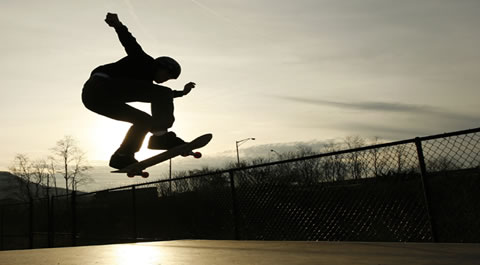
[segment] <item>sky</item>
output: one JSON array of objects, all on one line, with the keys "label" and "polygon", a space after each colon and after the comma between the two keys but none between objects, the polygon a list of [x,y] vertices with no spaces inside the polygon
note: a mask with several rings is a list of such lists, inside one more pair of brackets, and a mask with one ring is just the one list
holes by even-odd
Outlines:
[{"label": "sky", "polygon": [[[0,4],[0,30],[2,37],[0,44],[0,125],[0,170],[7,170],[16,154],[23,153],[35,158],[47,156],[57,141],[67,135],[75,138],[90,160],[105,165],[122,140],[129,124],[108,119],[87,110],[80,101],[81,90],[90,73],[96,66],[116,61],[126,55],[114,31],[103,21],[107,12],[116,13],[146,52],[153,57],[171,56],[182,64],[182,76],[163,85],[179,90],[191,80],[198,85],[188,96],[174,100],[176,121],[172,130],[187,141],[205,133],[214,133],[213,141],[202,150],[206,158],[235,157],[235,141],[253,137],[257,140],[243,143],[242,150],[259,150],[252,147],[345,138],[349,136],[379,137],[388,141],[479,127],[480,69],[480,0],[423,0],[419,1],[367,0],[296,0],[176,0],[101,0],[63,1],[3,0]],[[136,158],[145,158],[155,153],[144,147]],[[136,103],[135,107],[148,111],[149,105]]]}]

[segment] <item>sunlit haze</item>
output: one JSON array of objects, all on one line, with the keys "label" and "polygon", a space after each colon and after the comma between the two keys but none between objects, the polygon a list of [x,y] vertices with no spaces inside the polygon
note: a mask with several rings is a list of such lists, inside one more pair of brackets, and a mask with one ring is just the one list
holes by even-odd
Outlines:
[{"label": "sunlit haze", "polygon": [[[107,12],[116,13],[145,51],[153,57],[170,56],[182,63],[182,74],[178,79],[163,84],[176,90],[192,80],[198,86],[187,96],[175,100],[175,123],[172,130],[187,141],[210,131],[215,137],[203,151],[208,157],[234,155],[235,141],[251,137],[257,138],[241,147],[332,139],[355,135],[393,140],[479,127],[480,69],[480,0],[433,0],[411,1],[378,0],[366,1],[305,0],[291,1],[255,0],[180,0],[176,1],[152,0],[16,1],[7,0],[0,3],[1,58],[0,83],[2,94],[0,98],[0,170],[7,170],[16,153],[25,153],[35,158],[47,155],[56,142],[65,135],[74,136],[92,161],[107,161],[122,141],[129,125],[97,115],[84,107],[80,96],[83,85],[95,67],[118,60],[126,55],[114,30],[103,21]],[[142,151],[137,158],[149,156],[153,153]],[[149,106],[145,104],[134,104],[148,112]]]}]

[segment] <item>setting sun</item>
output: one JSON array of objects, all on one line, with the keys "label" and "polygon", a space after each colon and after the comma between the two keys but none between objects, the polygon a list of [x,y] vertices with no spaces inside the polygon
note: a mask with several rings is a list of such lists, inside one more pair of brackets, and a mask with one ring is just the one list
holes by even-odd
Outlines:
[{"label": "setting sun", "polygon": [[[121,144],[127,132],[131,125],[130,123],[122,122],[99,116],[92,121],[92,127],[89,133],[88,141],[89,151],[88,153],[92,160],[99,160],[108,161],[110,157]],[[157,150],[150,150],[147,148],[148,140],[151,134],[149,133],[145,138],[144,142],[140,151],[136,155],[136,159],[141,160],[147,158],[159,153]],[[149,104],[133,103],[135,107],[149,113]],[[175,126],[171,130],[175,130],[180,126]]]},{"label": "setting sun", "polygon": [[128,129],[131,125],[124,122],[120,122],[102,117],[95,118],[93,127],[90,133],[89,142],[89,146],[91,146],[89,153],[94,160],[108,160],[113,153],[120,145]]}]

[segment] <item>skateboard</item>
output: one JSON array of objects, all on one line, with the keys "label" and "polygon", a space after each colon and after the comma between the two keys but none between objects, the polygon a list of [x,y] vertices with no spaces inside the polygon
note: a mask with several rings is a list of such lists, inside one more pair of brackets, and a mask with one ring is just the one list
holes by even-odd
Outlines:
[{"label": "skateboard", "polygon": [[149,158],[130,165],[124,168],[110,172],[113,173],[126,173],[128,177],[141,176],[146,179],[149,175],[149,172],[143,171],[147,168],[173,158],[177,156],[181,155],[185,157],[190,156],[197,158],[201,158],[202,154],[199,152],[193,152],[193,150],[201,148],[207,145],[213,137],[212,134],[205,134],[198,137],[190,142],[180,145]]}]

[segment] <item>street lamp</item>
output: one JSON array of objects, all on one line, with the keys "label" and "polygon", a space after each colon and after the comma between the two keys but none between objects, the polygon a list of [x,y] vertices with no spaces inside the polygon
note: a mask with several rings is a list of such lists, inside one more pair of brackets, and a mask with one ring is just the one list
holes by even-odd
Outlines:
[{"label": "street lamp", "polygon": [[273,153],[275,153],[278,157],[278,159],[282,159],[280,158],[282,157],[280,153],[275,150],[271,149],[270,151]]},{"label": "street lamp", "polygon": [[236,141],[237,160],[237,164],[239,168],[240,166],[239,150],[238,148],[239,146],[249,140],[255,140],[255,138],[247,138],[242,140]]},{"label": "street lamp", "polygon": [[271,152],[275,153],[276,154],[280,157],[281,156],[280,153],[279,153],[276,151],[272,149],[271,148]]},{"label": "street lamp", "polygon": [[172,189],[172,180],[171,182],[172,176],[172,159],[169,159],[169,191],[171,195]]}]

